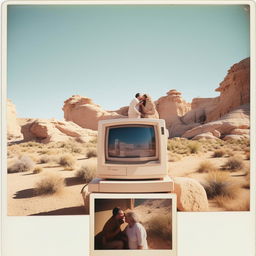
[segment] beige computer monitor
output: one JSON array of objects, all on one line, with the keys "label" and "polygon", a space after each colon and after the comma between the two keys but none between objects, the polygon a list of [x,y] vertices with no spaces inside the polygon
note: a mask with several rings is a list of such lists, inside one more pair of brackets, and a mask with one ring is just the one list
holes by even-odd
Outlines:
[{"label": "beige computer monitor", "polygon": [[98,126],[98,152],[97,177],[109,179],[159,179],[164,177],[168,174],[167,161],[167,147],[168,131],[165,125],[165,121],[161,119],[149,119],[145,118],[141,119],[132,119],[127,118],[123,119],[100,120]]},{"label": "beige computer monitor", "polygon": [[[176,195],[171,193],[120,194],[92,193],[90,196],[90,256],[135,256],[133,255],[140,256],[175,256],[177,255],[176,210]],[[125,216],[120,223],[120,230],[116,237],[105,242],[109,226],[108,222],[113,221],[113,209],[117,207],[122,210]],[[142,238],[138,237],[138,232],[135,239],[132,232],[127,232],[126,227],[128,226],[127,213],[131,211],[136,214],[137,219],[136,219],[140,226],[139,226]],[[111,248],[111,246],[116,246],[117,243],[122,245],[124,248]],[[140,248],[136,247],[140,241],[143,246]],[[143,238],[143,242],[139,240]]]}]

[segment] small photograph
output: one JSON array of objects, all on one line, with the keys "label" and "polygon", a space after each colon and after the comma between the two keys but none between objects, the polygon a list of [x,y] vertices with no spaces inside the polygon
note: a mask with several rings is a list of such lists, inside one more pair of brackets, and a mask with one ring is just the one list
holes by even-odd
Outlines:
[{"label": "small photograph", "polygon": [[94,250],[173,250],[173,227],[174,223],[173,216],[173,198],[156,198],[146,195],[134,198],[130,194],[131,198],[94,198],[94,205],[92,221],[94,223],[94,227],[92,236],[94,246]]}]

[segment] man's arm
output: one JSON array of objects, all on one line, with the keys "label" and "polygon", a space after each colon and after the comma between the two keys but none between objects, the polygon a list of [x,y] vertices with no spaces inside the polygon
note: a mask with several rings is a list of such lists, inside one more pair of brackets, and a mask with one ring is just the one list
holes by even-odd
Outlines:
[{"label": "man's arm", "polygon": [[110,240],[114,238],[115,236],[121,232],[121,231],[120,227],[118,227],[115,229],[113,229],[113,223],[109,222],[107,222],[104,227],[103,230],[103,236],[106,240]]}]

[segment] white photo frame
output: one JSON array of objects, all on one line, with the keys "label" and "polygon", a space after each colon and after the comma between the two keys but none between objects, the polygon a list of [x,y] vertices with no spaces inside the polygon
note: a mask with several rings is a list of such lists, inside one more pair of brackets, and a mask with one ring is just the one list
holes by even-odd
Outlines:
[{"label": "white photo frame", "polygon": [[[176,194],[168,193],[155,193],[133,194],[119,194],[95,193],[91,193],[90,196],[90,230],[89,235],[90,245],[90,249],[89,256],[99,256],[103,255],[110,256],[121,255],[126,256],[130,256],[134,255],[139,256],[154,256],[158,255],[165,256],[177,256],[177,221],[176,212],[177,214],[176,207]],[[111,199],[111,204],[113,204],[113,200],[132,199],[137,200],[135,199],[156,200],[164,199],[170,200],[171,212],[170,214],[171,218],[171,235],[172,233],[171,242],[172,245],[170,249],[158,249],[136,250],[131,250],[127,249],[119,250],[115,250],[95,249],[94,238],[96,234],[95,230],[96,222],[95,223],[96,217],[96,212],[95,212],[97,200],[101,199]]]}]

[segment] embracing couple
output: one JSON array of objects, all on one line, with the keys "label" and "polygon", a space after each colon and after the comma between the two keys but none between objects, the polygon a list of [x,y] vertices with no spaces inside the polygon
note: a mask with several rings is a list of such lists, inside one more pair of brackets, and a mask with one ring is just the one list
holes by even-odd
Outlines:
[{"label": "embracing couple", "polygon": [[159,115],[157,111],[154,103],[151,97],[147,94],[143,94],[137,93],[135,96],[135,97],[131,102],[129,106],[128,113],[128,117],[131,118],[159,118]]},{"label": "embracing couple", "polygon": [[[142,224],[139,223],[138,217],[135,213],[131,211],[125,214],[121,208],[115,207],[112,212],[112,216],[105,224],[102,231],[95,237],[95,248],[98,249],[148,249],[147,238],[147,234],[145,229]],[[128,224],[125,229],[121,232],[121,225],[126,222]]]}]

